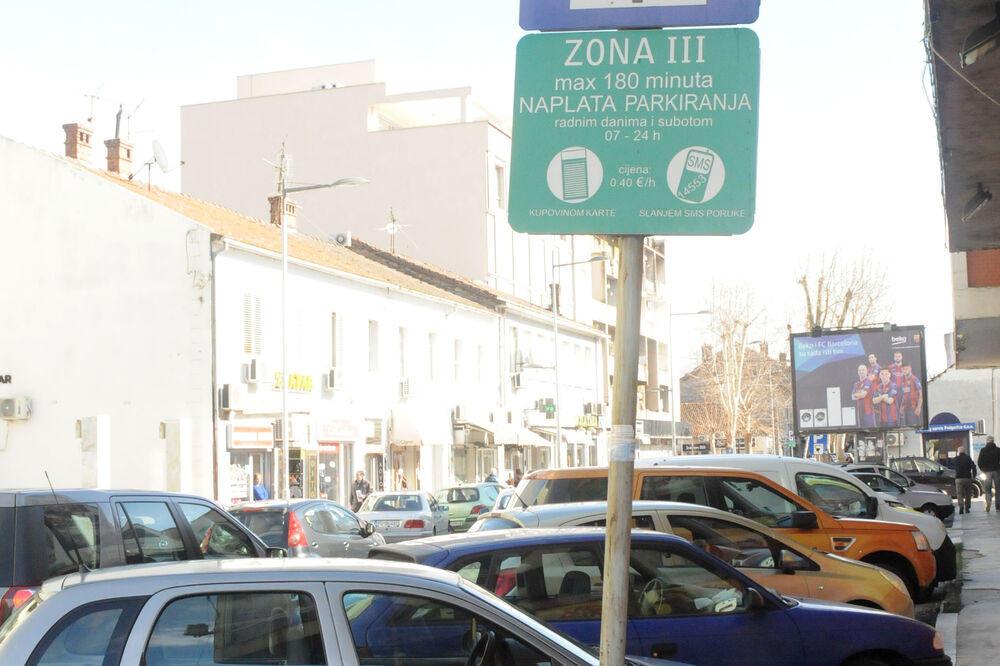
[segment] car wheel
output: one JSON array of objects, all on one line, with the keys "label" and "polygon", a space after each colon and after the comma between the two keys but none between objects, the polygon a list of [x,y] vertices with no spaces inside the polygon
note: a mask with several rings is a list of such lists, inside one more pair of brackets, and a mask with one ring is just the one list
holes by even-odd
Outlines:
[{"label": "car wheel", "polygon": [[920,512],[937,517],[938,515],[936,506],[929,503],[921,507]]}]

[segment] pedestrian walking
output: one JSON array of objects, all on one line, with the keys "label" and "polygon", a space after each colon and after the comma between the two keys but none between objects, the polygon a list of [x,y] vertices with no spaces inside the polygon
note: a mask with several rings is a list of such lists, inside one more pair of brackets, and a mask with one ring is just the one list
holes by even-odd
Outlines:
[{"label": "pedestrian walking", "polygon": [[371,487],[369,483],[365,478],[365,472],[359,469],[356,474],[352,489],[352,509],[357,512],[366,498],[371,492]]},{"label": "pedestrian walking", "polygon": [[[985,486],[986,512],[990,511],[993,498],[996,492],[997,502],[1000,503],[1000,450],[997,446],[992,435],[987,437],[986,445],[979,454],[977,462],[980,471],[986,475]],[[1000,505],[997,510],[1000,512]]]},{"label": "pedestrian walking", "polygon": [[957,448],[957,454],[954,460],[954,466],[956,477],[956,493],[958,498],[959,508],[959,514],[971,512],[971,502],[973,486],[973,480],[976,475],[976,466],[971,457],[967,454],[964,445]]}]

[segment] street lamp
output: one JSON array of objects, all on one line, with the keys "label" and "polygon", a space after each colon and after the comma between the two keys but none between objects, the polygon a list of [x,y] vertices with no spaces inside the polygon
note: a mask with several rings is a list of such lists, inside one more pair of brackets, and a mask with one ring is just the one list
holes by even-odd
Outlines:
[{"label": "street lamp", "polygon": [[551,306],[553,317],[554,354],[553,361],[555,388],[556,443],[555,450],[556,455],[555,462],[557,468],[568,466],[559,463],[563,459],[561,433],[562,428],[561,417],[562,407],[560,399],[560,388],[558,364],[559,349],[558,328],[557,286],[556,279],[557,269],[577,265],[607,261],[611,258],[604,253],[595,255],[585,260],[556,264],[555,261],[556,253],[553,252],[552,278],[551,289]]},{"label": "street lamp", "polygon": [[286,182],[287,168],[287,157],[282,144],[279,168],[279,196],[281,236],[281,354],[281,396],[282,408],[281,425],[282,447],[282,464],[279,468],[279,497],[289,499],[289,438],[290,428],[288,422],[287,397],[288,378],[287,369],[287,337],[286,333],[287,311],[288,237],[285,206],[287,194],[320,189],[354,186],[369,183],[367,179],[356,177],[342,178],[330,183],[288,187]]},{"label": "street lamp", "polygon": [[668,332],[670,383],[671,436],[672,455],[676,456],[678,453],[676,439],[676,426],[678,414],[677,392],[675,384],[675,376],[674,372],[675,358],[673,336],[673,318],[677,316],[690,316],[712,314],[712,310],[702,310],[694,312],[688,312],[672,313],[672,302],[669,307],[668,316],[669,325]]}]

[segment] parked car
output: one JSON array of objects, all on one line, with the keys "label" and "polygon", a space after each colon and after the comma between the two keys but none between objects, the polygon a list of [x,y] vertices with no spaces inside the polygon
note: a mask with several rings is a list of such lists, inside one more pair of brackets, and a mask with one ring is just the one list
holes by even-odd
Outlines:
[{"label": "parked car", "polygon": [[256,557],[285,554],[282,549],[270,548],[249,530],[213,502],[198,496],[149,491],[79,490],[0,490],[0,622],[31,598],[45,579],[82,569],[89,570],[132,564],[193,559]]},{"label": "parked car", "polygon": [[[514,495],[515,489],[509,486],[504,488],[499,492],[491,510],[496,511],[506,509]],[[480,511],[480,517],[482,514]]]},{"label": "parked car", "polygon": [[752,471],[767,477],[808,500],[833,516],[851,518],[858,517],[905,523],[916,526],[927,538],[934,553],[937,565],[937,580],[948,581],[957,577],[957,551],[943,524],[936,516],[916,512],[891,496],[881,496],[842,468],[822,462],[789,456],[740,454],[700,456],[695,463],[690,456],[664,458],[654,462],[653,466],[672,465],[724,465]]},{"label": "parked car", "polygon": [[[685,502],[709,506],[754,520],[809,547],[882,567],[899,576],[906,584],[911,597],[916,601],[926,598],[934,587],[937,563],[927,538],[913,525],[858,518],[836,518],[778,483],[754,472],[728,467],[689,467],[643,466],[637,464],[634,472],[633,499]],[[607,467],[535,470],[525,476],[517,490],[517,502],[523,506],[607,500]],[[843,500],[854,515],[870,515],[877,500],[849,487],[837,489],[844,494]]]},{"label": "parked car", "polygon": [[[879,567],[806,548],[801,544],[752,520],[709,507],[679,502],[634,501],[631,512],[634,527],[678,535],[726,562],[757,582],[782,594],[855,604],[913,617],[914,606],[904,582],[898,576]],[[608,506],[606,502],[586,502],[570,504],[544,505],[487,514],[474,525],[470,533],[495,529],[585,526],[605,526]]]},{"label": "parked car", "polygon": [[[948,491],[952,498],[956,498],[955,477],[954,470],[926,457],[914,456],[906,456],[889,460],[889,466],[893,469],[904,474],[915,481],[921,483],[934,486]],[[976,479],[973,484],[973,497],[977,497],[984,491],[980,481]]]},{"label": "parked car", "polygon": [[500,492],[505,487],[498,483],[480,483],[441,488],[435,495],[437,501],[448,507],[449,523],[452,531],[466,531],[477,519],[479,513],[489,511],[493,506]]},{"label": "parked car", "polygon": [[841,465],[845,470],[851,473],[855,473],[859,472],[880,474],[900,485],[904,487],[908,487],[915,490],[938,492],[951,496],[949,491],[939,487],[928,484],[920,483],[906,475],[893,469],[887,465],[872,463],[846,463]]},{"label": "parked car", "polygon": [[357,513],[358,518],[372,523],[376,531],[380,533],[386,542],[392,542],[446,533],[448,529],[448,507],[441,504],[429,493],[424,491],[389,491],[372,493],[365,500]]},{"label": "parked car", "polygon": [[346,507],[332,501],[319,499],[271,500],[242,503],[229,510],[231,514],[270,546],[286,548],[290,556],[303,557],[366,557],[372,546],[384,544],[385,540],[369,522],[360,519]]},{"label": "parked car", "polygon": [[46,582],[37,597],[22,607],[0,631],[0,664],[143,664],[153,666],[204,664],[457,664],[539,666],[558,663],[570,666],[598,666],[598,658],[578,644],[452,573],[409,565],[353,559],[288,559],[254,563],[188,562],[65,576]]},{"label": "parked car", "polygon": [[852,471],[850,472],[867,485],[874,491],[895,497],[901,502],[912,508],[937,517],[947,526],[953,525],[955,509],[954,504],[950,496],[936,489],[928,491],[913,490],[909,486],[904,487],[883,475],[875,473]]},{"label": "parked car", "polygon": [[[654,657],[667,656],[698,664],[788,665],[902,664],[951,664],[943,652],[941,637],[928,625],[894,614],[838,603],[803,601],[777,595],[725,563],[677,536],[646,530],[632,530],[626,652]],[[601,528],[542,529],[475,532],[463,535],[450,535],[373,548],[370,557],[416,562],[454,571],[590,646],[598,644],[600,633],[606,532]]]}]

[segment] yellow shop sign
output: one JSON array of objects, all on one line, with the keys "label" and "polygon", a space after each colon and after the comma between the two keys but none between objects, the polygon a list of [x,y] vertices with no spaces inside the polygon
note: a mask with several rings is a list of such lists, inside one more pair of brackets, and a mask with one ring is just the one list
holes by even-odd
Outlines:
[{"label": "yellow shop sign", "polygon": [[[289,374],[288,391],[306,393],[313,391],[313,377],[309,375],[295,374]],[[281,372],[275,372],[273,388],[279,391],[282,389],[282,381],[283,377]]]}]

